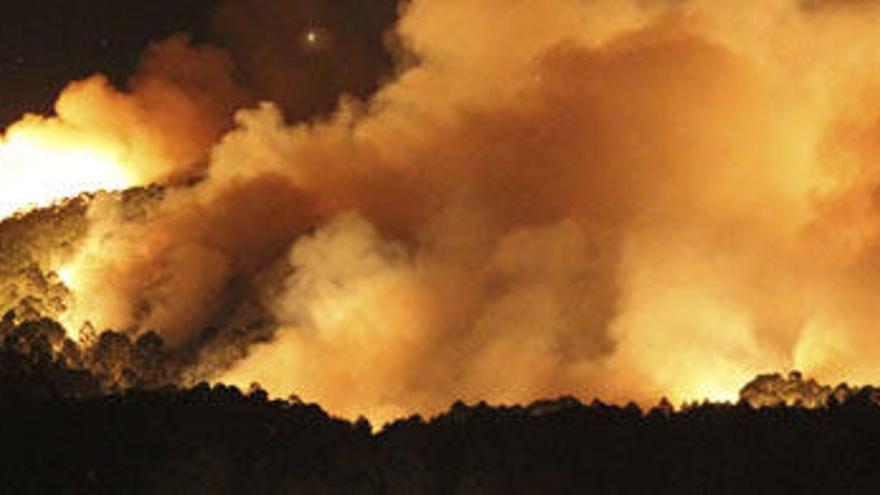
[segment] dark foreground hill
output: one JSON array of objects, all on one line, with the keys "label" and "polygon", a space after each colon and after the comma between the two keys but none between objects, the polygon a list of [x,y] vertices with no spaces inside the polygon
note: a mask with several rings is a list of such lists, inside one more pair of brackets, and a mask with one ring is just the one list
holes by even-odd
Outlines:
[{"label": "dark foreground hill", "polygon": [[657,409],[644,415],[637,409],[581,404],[565,400],[543,404],[555,406],[539,414],[535,407],[515,408],[454,405],[449,412],[427,422],[417,418],[399,421],[372,435],[366,422],[351,423],[329,417],[316,405],[269,402],[259,393],[243,395],[233,389],[200,387],[190,390],[135,392],[80,401],[5,402],[1,426],[0,489],[5,493],[401,493],[670,493],[766,493],[817,492],[872,493],[880,486],[880,410],[869,401],[854,397],[844,404],[817,410],[784,407],[754,410],[746,406],[705,405],[672,415]]},{"label": "dark foreground hill", "polygon": [[[97,344],[82,353],[61,335],[57,325],[48,320],[15,324],[11,316],[0,323],[3,344],[0,348],[0,493],[389,493],[396,494],[503,493],[766,493],[817,492],[872,493],[880,487],[880,408],[876,404],[876,388],[853,389],[844,394],[828,394],[823,407],[775,406],[754,409],[745,402],[738,405],[699,404],[676,412],[664,405],[645,412],[634,406],[585,405],[571,398],[539,402],[523,407],[454,404],[447,413],[426,421],[418,417],[400,420],[374,433],[366,420],[351,422],[329,417],[318,405],[270,400],[258,387],[245,394],[234,388],[202,384],[186,389],[167,384],[156,371],[163,366],[161,340],[152,335],[130,344],[123,335],[110,332],[100,335]],[[762,377],[757,387],[787,394],[793,389],[813,390],[795,378]]]}]

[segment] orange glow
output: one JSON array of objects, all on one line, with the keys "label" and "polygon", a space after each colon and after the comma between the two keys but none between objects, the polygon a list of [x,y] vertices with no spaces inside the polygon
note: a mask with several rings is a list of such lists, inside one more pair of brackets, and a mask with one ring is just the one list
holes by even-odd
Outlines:
[{"label": "orange glow", "polygon": [[[74,300],[69,303],[75,304],[75,299],[79,289],[78,273],[77,266],[72,263],[63,266],[56,271],[59,279],[70,292]],[[74,314],[74,307],[69,307],[65,312],[58,316],[58,320],[66,330],[68,338],[75,341],[79,341],[80,337],[80,332],[83,322],[78,319]]]},{"label": "orange glow", "polygon": [[115,143],[98,143],[90,142],[82,136],[58,131],[41,120],[30,118],[10,128],[4,137],[0,137],[0,218],[6,217],[18,211],[50,205],[60,200],[89,192],[124,189],[137,183],[134,177],[127,173],[122,161],[122,154]]},{"label": "orange glow", "polygon": [[76,272],[74,268],[70,266],[64,266],[57,271],[58,276],[60,280],[64,283],[67,288],[73,290],[76,286]]}]

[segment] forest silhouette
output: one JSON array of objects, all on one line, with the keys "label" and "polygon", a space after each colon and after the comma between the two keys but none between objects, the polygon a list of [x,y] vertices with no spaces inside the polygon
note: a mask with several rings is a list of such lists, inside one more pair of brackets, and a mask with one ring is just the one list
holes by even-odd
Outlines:
[{"label": "forest silhouette", "polygon": [[595,401],[587,406],[571,396],[514,406],[454,403],[446,413],[427,419],[414,415],[374,429],[364,417],[353,422],[329,416],[319,405],[305,403],[294,395],[287,400],[273,400],[255,383],[247,393],[229,385],[200,383],[192,387],[173,386],[175,367],[158,336],[150,332],[132,341],[125,333],[103,331],[86,350],[65,337],[62,326],[50,319],[19,322],[10,311],[0,323],[0,402],[4,411],[1,423],[0,486],[7,493],[43,492],[186,493],[624,493],[672,491],[724,493],[844,490],[863,492],[880,485],[876,464],[880,457],[880,407],[876,404],[880,392],[872,387],[852,388],[841,385],[809,408],[799,400],[787,406],[793,390],[820,390],[798,376],[766,375],[746,387],[754,400],[760,390],[784,393],[772,405],[755,408],[746,398],[735,404],[694,403],[675,409],[666,401],[644,412],[635,403],[622,407]]}]

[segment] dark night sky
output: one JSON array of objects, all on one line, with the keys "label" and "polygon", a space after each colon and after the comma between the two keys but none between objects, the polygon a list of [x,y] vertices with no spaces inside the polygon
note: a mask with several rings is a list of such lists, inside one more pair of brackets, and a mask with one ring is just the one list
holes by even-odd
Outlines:
[{"label": "dark night sky", "polygon": [[[276,101],[291,119],[299,119],[332,109],[340,91],[362,96],[370,94],[393,65],[383,37],[396,18],[397,0],[7,0],[3,3],[4,19],[0,33],[0,128],[4,128],[26,112],[50,113],[56,96],[68,82],[102,72],[121,88],[136,69],[142,53],[148,45],[177,32],[187,32],[195,43],[207,42],[227,50],[236,65],[238,82],[248,89],[252,98]],[[335,40],[332,47],[317,53],[298,53],[290,48],[297,46],[298,37],[313,25],[326,27]]]},{"label": "dark night sky", "polygon": [[210,18],[210,12],[218,0],[160,0],[138,1],[111,0],[4,0],[4,18],[0,35],[0,127],[5,127],[26,111],[44,113],[50,111],[55,95],[67,82],[99,72],[105,73],[118,83],[123,83],[136,66],[142,52],[149,43],[179,31],[189,32],[197,39],[203,38]]}]

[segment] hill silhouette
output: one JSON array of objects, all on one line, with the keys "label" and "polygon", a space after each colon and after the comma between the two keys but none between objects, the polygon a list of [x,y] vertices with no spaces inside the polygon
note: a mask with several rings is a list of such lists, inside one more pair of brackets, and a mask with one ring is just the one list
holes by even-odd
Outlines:
[{"label": "hill silhouette", "polygon": [[[645,412],[633,404],[622,407],[595,402],[587,405],[570,396],[523,406],[454,403],[447,412],[427,420],[417,416],[403,418],[376,430],[363,418],[353,422],[329,416],[320,406],[297,400],[272,400],[256,383],[247,393],[230,386],[201,383],[191,387],[174,386],[173,369],[159,337],[149,333],[132,342],[124,333],[102,332],[87,349],[65,338],[62,327],[50,319],[17,323],[10,312],[0,324],[0,402],[5,413],[1,424],[0,485],[8,493],[42,492],[211,493],[614,493],[686,491],[710,493],[820,491],[864,492],[880,486],[876,463],[880,458],[880,414],[876,389],[840,387],[818,407],[778,404],[754,409],[746,398],[737,404],[694,404],[675,411],[666,401]],[[801,376],[767,376],[757,380],[791,384]]]}]

